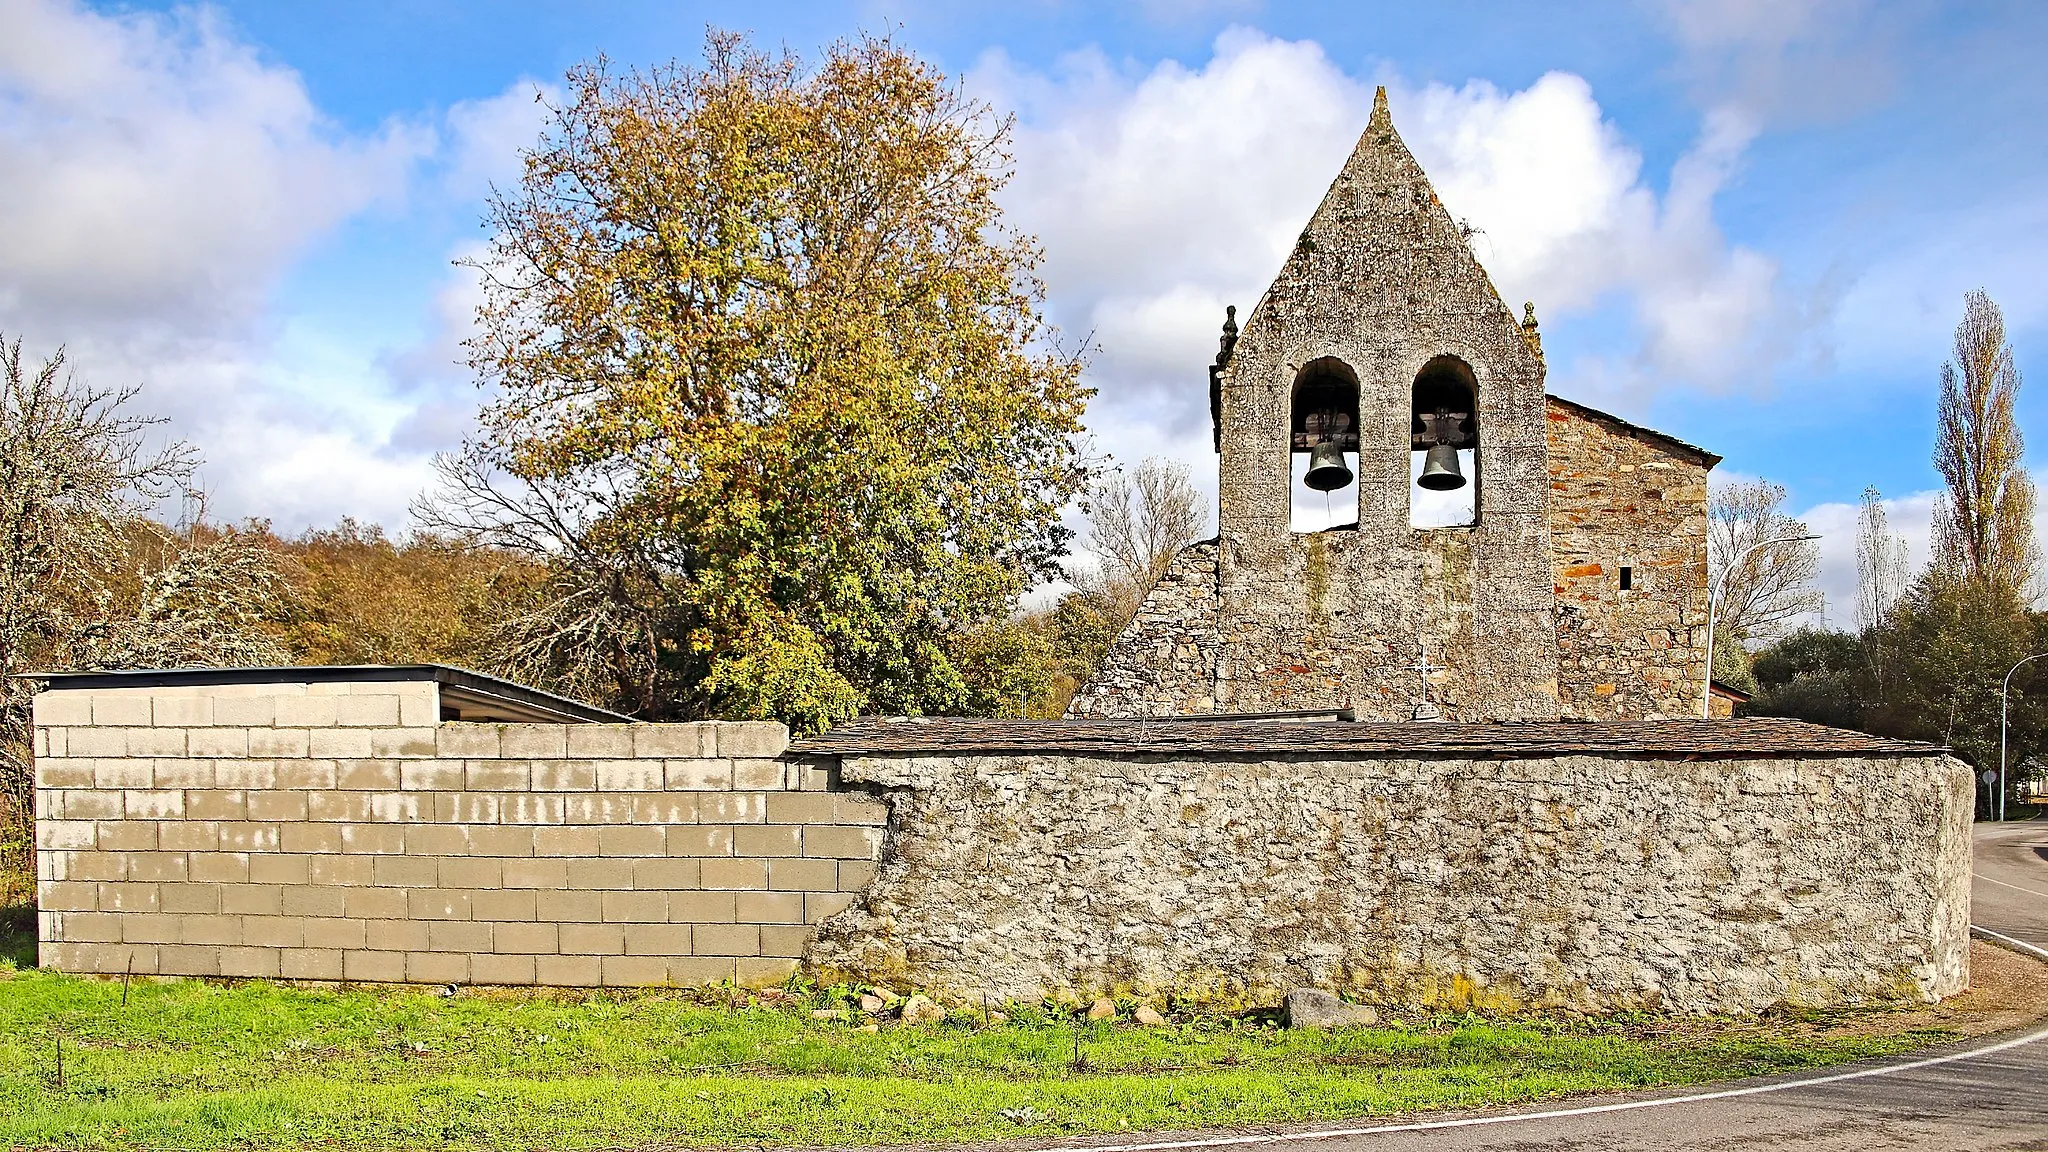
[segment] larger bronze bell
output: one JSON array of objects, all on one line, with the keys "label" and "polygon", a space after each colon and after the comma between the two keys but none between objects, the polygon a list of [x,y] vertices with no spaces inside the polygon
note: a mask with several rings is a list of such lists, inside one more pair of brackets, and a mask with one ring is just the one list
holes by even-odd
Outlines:
[{"label": "larger bronze bell", "polygon": [[1427,449],[1423,469],[1417,481],[1421,487],[1434,491],[1452,491],[1462,488],[1467,482],[1460,469],[1456,448],[1445,444],[1436,444]]},{"label": "larger bronze bell", "polygon": [[1341,446],[1337,442],[1327,440],[1318,443],[1311,449],[1309,466],[1304,477],[1304,483],[1311,489],[1322,491],[1333,491],[1351,484],[1355,475],[1346,464]]}]

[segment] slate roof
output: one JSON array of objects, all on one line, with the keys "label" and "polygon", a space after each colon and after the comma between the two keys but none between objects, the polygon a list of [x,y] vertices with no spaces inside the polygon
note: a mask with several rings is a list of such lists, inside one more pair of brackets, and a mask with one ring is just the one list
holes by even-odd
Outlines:
[{"label": "slate roof", "polygon": [[1588,755],[1673,759],[1775,758],[1789,756],[1934,756],[1948,751],[1941,746],[1780,719],[1675,720],[1616,723],[1546,722],[1483,724],[1425,723],[1272,722],[1188,717],[1147,720],[1033,720],[864,718],[795,743],[791,752],[818,755],[1053,753],[1114,755],[1139,754],[1232,754],[1299,757],[1351,755],[1509,759]]}]

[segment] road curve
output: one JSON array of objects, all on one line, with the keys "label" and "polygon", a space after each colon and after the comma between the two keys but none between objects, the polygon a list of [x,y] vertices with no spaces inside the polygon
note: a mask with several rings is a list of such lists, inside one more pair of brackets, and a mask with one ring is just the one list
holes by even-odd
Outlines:
[{"label": "road curve", "polygon": [[[1282,1135],[1197,1136],[1093,1146],[1096,1152],[1179,1152],[1302,1148],[1306,1152],[1467,1152],[1471,1150],[1646,1152],[1653,1150],[1798,1148],[1798,1152],[1862,1152],[1877,1149],[1937,1149],[1958,1152],[2048,1152],[2048,1028],[2010,1036],[1771,1080],[1746,1081],[1702,1091],[1608,1097],[1473,1116],[1375,1125],[1353,1124]],[[2048,820],[1976,826],[1972,921],[1991,934],[2048,951]]]}]

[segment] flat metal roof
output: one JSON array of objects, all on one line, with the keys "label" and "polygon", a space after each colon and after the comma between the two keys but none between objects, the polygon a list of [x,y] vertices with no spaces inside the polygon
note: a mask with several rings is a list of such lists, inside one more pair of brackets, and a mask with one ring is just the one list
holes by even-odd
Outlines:
[{"label": "flat metal roof", "polygon": [[410,664],[406,665],[331,665],[40,672],[23,673],[17,678],[42,681],[52,689],[86,689],[294,683],[363,683],[432,681],[439,685],[443,708],[453,708],[462,720],[556,723],[570,722],[637,723],[635,718],[504,679],[448,665]]}]

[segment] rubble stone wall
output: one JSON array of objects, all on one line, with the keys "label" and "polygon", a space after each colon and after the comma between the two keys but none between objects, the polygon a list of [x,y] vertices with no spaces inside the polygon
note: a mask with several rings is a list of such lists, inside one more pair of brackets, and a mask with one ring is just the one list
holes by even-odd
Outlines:
[{"label": "rubble stone wall", "polygon": [[1454,1008],[1756,1012],[1776,1005],[1925,1004],[1966,987],[1971,789],[1968,767],[1947,756],[1706,759],[1564,757],[1483,760],[1048,754],[848,757],[843,778],[884,789],[892,807],[890,849],[860,902],[825,925],[811,957],[816,968],[893,979],[967,1001],[1130,994],[1269,1005],[1303,985],[1343,990],[1374,1004]]},{"label": "rubble stone wall", "polygon": [[[1558,628],[1558,691],[1564,717],[1591,720],[1633,720],[1699,716],[1705,668],[1707,585],[1707,465],[1553,399],[1548,412],[1550,486],[1548,509]],[[1622,569],[1628,569],[1630,588],[1621,588]]]},{"label": "rubble stone wall", "polygon": [[817,923],[845,908],[872,875],[886,809],[867,795],[836,792],[826,770],[783,754],[789,740],[782,724],[488,724],[442,722],[433,682],[49,690],[35,698],[41,962],[67,971],[326,980],[588,986],[783,980],[796,968]]}]

